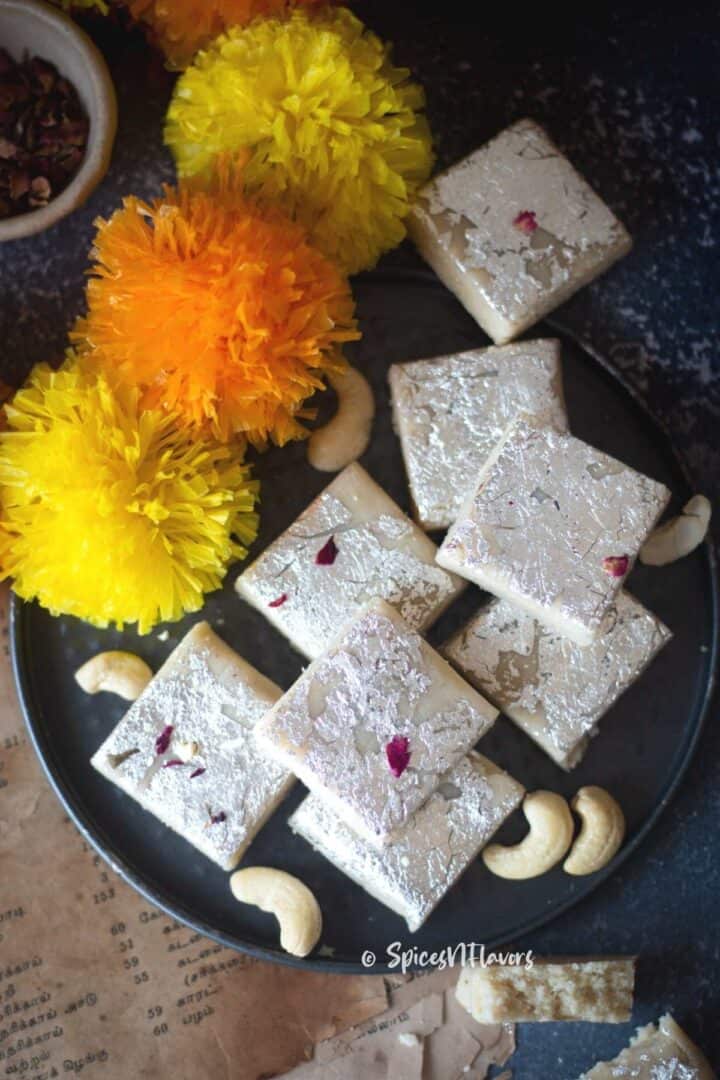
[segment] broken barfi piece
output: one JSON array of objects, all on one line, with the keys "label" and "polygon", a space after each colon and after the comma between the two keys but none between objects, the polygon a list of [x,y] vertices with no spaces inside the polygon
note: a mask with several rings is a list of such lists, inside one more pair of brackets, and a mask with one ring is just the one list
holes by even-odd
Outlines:
[{"label": "broken barfi piece", "polygon": [[461,1004],[479,1023],[514,1022],[583,1021],[619,1023],[629,1020],[632,1012],[635,970],[635,957],[613,957],[582,959],[563,958],[553,959],[533,959],[532,967],[494,964],[486,966],[475,964],[462,968],[455,995]]},{"label": "broken barfi piece", "polygon": [[454,521],[465,496],[473,489],[482,466],[510,423],[522,411],[561,431],[567,430],[567,417],[564,404],[559,342],[549,339],[476,350],[391,366],[389,373],[395,430],[399,434],[410,490],[418,521],[426,529],[446,528]]},{"label": "broken barfi piece", "polygon": [[546,627],[519,608],[502,599],[492,599],[439,650],[485,696],[526,733],[559,765],[567,770],[578,764],[601,717],[641,675],[672,635],[665,625],[626,591],[621,589],[606,613],[599,636],[584,648]]},{"label": "broken barfi piece", "polygon": [[234,869],[251,841],[287,793],[294,779],[289,772],[262,754],[254,739],[254,726],[280,697],[282,690],[245,662],[203,622],[193,626],[91,760],[95,768],[168,826],[224,869]]},{"label": "broken barfi piece", "polygon": [[437,787],[445,773],[457,763],[494,722],[497,712],[386,603],[379,599],[370,602],[345,626],[325,654],[313,662],[260,723],[255,732],[264,749],[293,772],[351,827],[378,846],[390,842],[397,831]]},{"label": "broken barfi piece", "polygon": [[699,1048],[669,1014],[660,1018],[657,1024],[652,1023],[639,1029],[627,1048],[610,1062],[599,1062],[578,1080],[716,1080],[716,1074]]},{"label": "broken barfi piece", "polygon": [[530,120],[522,120],[508,128],[487,144],[426,184],[420,191],[408,220],[408,231],[425,259],[497,345],[506,343],[527,329],[612,265],[630,250],[632,242],[625,228],[539,126]]},{"label": "broken barfi piece", "polygon": [[398,832],[395,842],[379,850],[341,821],[318,795],[311,795],[304,800],[289,820],[290,827],[368,893],[404,918],[412,932],[417,930],[511,812],[520,804],[524,791],[522,786],[486,758],[472,751],[444,776],[435,791]]},{"label": "broken barfi piece", "polygon": [[309,659],[319,656],[342,625],[368,600],[380,596],[396,607],[411,627],[426,630],[464,587],[464,583],[435,564],[436,547],[357,463],[349,466],[310,504],[297,520],[236,580],[237,593],[264,614]]},{"label": "broken barfi piece", "polygon": [[670,494],[664,486],[572,436],[538,425],[523,415],[512,424],[480,473],[478,487],[466,500],[436,556],[440,565],[521,607],[549,627],[585,646],[600,633],[603,618],[632,566],[639,549],[665,507]]}]

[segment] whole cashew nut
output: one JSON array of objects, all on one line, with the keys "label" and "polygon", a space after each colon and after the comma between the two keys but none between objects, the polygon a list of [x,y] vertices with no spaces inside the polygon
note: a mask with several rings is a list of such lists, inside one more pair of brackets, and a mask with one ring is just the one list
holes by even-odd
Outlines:
[{"label": "whole cashew nut", "polygon": [[573,818],[566,800],[556,793],[540,790],[527,795],[521,807],[531,829],[520,843],[514,846],[491,844],[482,851],[483,861],[491,872],[505,879],[522,880],[533,878],[546,872],[562,859],[570,847],[574,831]]},{"label": "whole cashew nut", "polygon": [[111,650],[97,654],[80,667],[75,674],[76,683],[87,693],[93,694],[103,691],[113,693],[129,701],[135,701],[153,677],[152,671],[144,660],[132,653],[118,650]]},{"label": "whole cashew nut", "polygon": [[689,554],[705,539],[711,518],[711,504],[705,496],[695,495],[686,503],[681,514],[653,531],[639,552],[640,561],[644,564],[660,566],[673,562]]},{"label": "whole cashew nut", "polygon": [[328,381],[338,395],[338,408],[332,419],[323,427],[312,433],[308,445],[308,459],[311,465],[320,471],[338,471],[361,456],[368,446],[375,409],[372,389],[363,375],[352,367],[348,366],[341,371],[328,375]]},{"label": "whole cashew nut", "polygon": [[580,876],[593,873],[605,866],[614,856],[622,844],[625,834],[625,821],[623,811],[617,802],[605,789],[595,786],[587,786],[579,789],[571,805],[581,819],[581,830],[563,866],[564,870],[571,875]]},{"label": "whole cashew nut", "polygon": [[237,871],[230,878],[231,889],[236,899],[242,902],[254,905],[275,915],[280,925],[280,944],[290,954],[301,957],[308,955],[318,942],[322,929],[322,917],[320,908],[312,892],[297,878],[281,870],[263,867],[252,867]]}]

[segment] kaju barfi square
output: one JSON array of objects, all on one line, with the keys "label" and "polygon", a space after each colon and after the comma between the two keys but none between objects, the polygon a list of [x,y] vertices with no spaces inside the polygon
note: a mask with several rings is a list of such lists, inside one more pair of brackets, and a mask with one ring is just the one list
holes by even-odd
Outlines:
[{"label": "kaju barfi square", "polygon": [[627,1048],[611,1061],[598,1063],[578,1080],[716,1080],[716,1074],[702,1052],[670,1015],[666,1013],[656,1024],[652,1023],[639,1029]]},{"label": "kaju barfi square", "polygon": [[237,593],[263,614],[310,660],[320,655],[338,630],[369,600],[379,596],[396,607],[411,627],[424,632],[464,588],[464,582],[435,565],[436,546],[399,508],[358,463],[344,469],[285,532],[236,580]]},{"label": "kaju barfi square", "polygon": [[445,773],[465,755],[493,723],[498,713],[443,660],[384,600],[376,599],[364,607],[341,631],[324,655],[314,661],[257,726],[256,735],[264,750],[290,769],[346,823],[377,847],[392,841],[401,827],[437,787]]},{"label": "kaju barfi square", "polygon": [[560,766],[569,770],[579,762],[601,718],[643,672],[672,636],[666,625],[626,591],[621,589],[606,613],[599,636],[584,648],[546,627],[519,608],[502,599],[492,599],[442,646],[441,653],[455,665],[465,678],[525,732]]},{"label": "kaju barfi square", "polygon": [[473,965],[462,968],[456,990],[457,999],[478,1023],[580,1021],[619,1023],[629,1020],[632,1012],[635,972],[635,957],[533,959],[533,966],[487,965]]},{"label": "kaju barfi square", "polygon": [[509,815],[522,801],[524,787],[486,758],[472,751],[443,777],[436,790],[419,809],[412,814],[391,845],[378,849],[341,821],[318,795],[309,795],[289,819],[289,826],[369,894],[405,919],[412,933],[419,928]]},{"label": "kaju barfi square", "polygon": [[417,521],[426,529],[447,528],[455,519],[465,496],[475,486],[480,469],[514,417],[522,411],[561,431],[567,430],[559,341],[547,339],[475,350],[391,366],[389,373],[395,431],[399,436]]},{"label": "kaju barfi square", "polygon": [[408,231],[425,259],[496,344],[506,344],[611,266],[631,249],[632,242],[627,230],[537,124],[524,119],[508,128],[487,144],[426,184],[420,191],[408,219]]},{"label": "kaju barfi square", "polygon": [[278,806],[294,782],[292,774],[264,755],[255,742],[254,727],[283,692],[218,638],[206,622],[200,622],[189,631],[91,760],[94,767],[162,822],[227,871],[236,866],[250,842]]},{"label": "kaju barfi square", "polygon": [[671,496],[667,488],[576,438],[539,425],[523,415],[512,424],[479,475],[477,490],[467,498],[437,555],[439,564],[522,608],[549,627],[585,646],[600,633],[603,619],[641,548]]}]

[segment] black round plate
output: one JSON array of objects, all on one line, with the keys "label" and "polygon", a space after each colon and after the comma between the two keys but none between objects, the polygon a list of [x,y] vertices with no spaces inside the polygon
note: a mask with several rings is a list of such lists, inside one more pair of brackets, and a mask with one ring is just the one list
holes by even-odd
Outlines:
[{"label": "black round plate", "polygon": [[[323,951],[304,961],[295,961],[278,948],[275,919],[232,900],[226,875],[93,770],[88,760],[122,714],[124,704],[108,695],[89,698],[73,682],[75,668],[98,650],[121,647],[140,653],[155,669],[199,615],[141,638],[131,632],[99,631],[71,617],[54,618],[36,605],[13,601],[12,645],[17,684],[33,743],[58,796],[82,833],[131,885],[175,918],[228,945],[268,959],[343,972],[360,970],[363,950],[375,952],[380,972],[390,942],[431,949],[473,941],[496,947],[551,919],[599,885],[637,846],[669,800],[689,760],[701,726],[713,678],[716,618],[716,578],[710,550],[706,545],[690,557],[663,569],[636,567],[629,588],[674,631],[674,638],[651,668],[607,715],[582,764],[568,777],[509,722],[501,717],[480,748],[530,789],[551,788],[570,796],[586,782],[606,786],[619,798],[628,820],[628,841],[612,865],[590,878],[573,879],[557,869],[538,879],[517,883],[494,878],[477,859],[419,932],[411,936],[402,920],[365,894],[287,828],[286,820],[305,793],[300,783],[253,843],[244,863],[281,867],[300,876],[316,894],[324,914]],[[362,461],[370,473],[405,508],[408,502],[400,449],[391,427],[386,371],[390,363],[488,344],[476,324],[429,273],[393,271],[360,277],[355,285],[363,338],[351,357],[373,380],[378,409],[372,444]],[[683,471],[666,436],[616,375],[555,323],[537,328],[533,336],[559,336],[563,342],[564,377],[572,432],[669,486],[679,507],[689,495]],[[287,689],[300,672],[304,662],[267,622],[235,596],[231,576],[223,590],[209,597],[202,614],[227,641],[259,669]],[[262,524],[254,555],[286,527],[331,478],[309,468],[301,443],[260,457],[256,468],[262,482]],[[480,593],[472,587],[431,631],[430,640],[439,643],[479,605]],[[523,834],[522,816],[516,812],[498,836],[511,842]]]}]

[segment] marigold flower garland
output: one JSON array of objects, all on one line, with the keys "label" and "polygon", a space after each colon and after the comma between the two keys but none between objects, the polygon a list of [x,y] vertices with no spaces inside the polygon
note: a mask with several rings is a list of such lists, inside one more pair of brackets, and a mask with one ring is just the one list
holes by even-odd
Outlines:
[{"label": "marigold flower garland", "polygon": [[94,248],[96,260],[88,286],[88,312],[72,333],[86,368],[105,371],[115,382],[141,388],[144,407],[171,410],[198,433],[227,440],[238,434],[258,446],[270,438],[280,445],[306,434],[301,423],[305,398],[323,386],[322,374],[342,366],[341,343],[359,338],[354,319],[354,305],[348,284],[338,268],[308,244],[303,230],[274,209],[261,211],[242,197],[227,177],[221,177],[214,190],[166,189],[165,198],[149,204],[131,196],[108,221],[100,221]]},{"label": "marigold flower garland", "polygon": [[211,440],[197,441],[178,429],[172,415],[142,410],[136,388],[112,389],[103,375],[88,374],[71,364],[56,372],[40,364],[6,410],[10,430],[0,433],[0,467],[3,574],[13,576],[15,591],[24,599],[35,599],[55,613],[73,614],[98,625],[137,623],[142,634],[162,620],[174,620],[201,607],[204,593],[219,587],[230,561],[243,556],[255,535],[257,486],[231,448]]},{"label": "marigold flower garland", "polygon": [[311,15],[298,8],[287,20],[259,19],[244,28],[234,27],[217,39],[179,79],[168,112],[165,136],[181,176],[210,177],[219,154],[245,154],[247,158],[243,174],[246,190],[265,204],[277,203],[307,228],[312,241],[326,254],[337,259],[350,273],[371,267],[382,253],[399,244],[406,234],[403,222],[417,188],[428,178],[433,159],[429,129],[423,113],[424,97],[421,87],[410,81],[408,70],[392,66],[386,46],[344,7]]},{"label": "marigold flower garland", "polygon": [[199,49],[204,47],[228,27],[245,25],[256,17],[283,16],[296,4],[319,6],[324,0],[127,0],[129,9],[133,16],[150,27],[172,67],[182,68],[189,64]]}]

